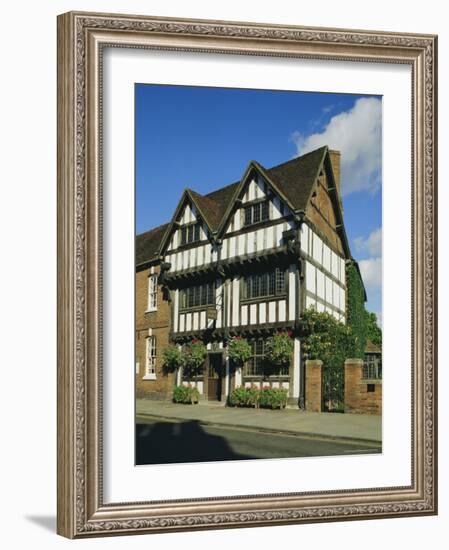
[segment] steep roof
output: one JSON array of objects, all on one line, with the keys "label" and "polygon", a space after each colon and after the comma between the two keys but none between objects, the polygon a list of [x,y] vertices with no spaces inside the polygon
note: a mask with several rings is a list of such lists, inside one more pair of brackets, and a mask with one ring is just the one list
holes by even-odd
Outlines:
[{"label": "steep roof", "polygon": [[[328,150],[327,145],[311,152],[270,168],[266,168],[253,160],[252,165],[271,181],[278,190],[290,203],[295,211],[305,210],[314,184]],[[187,192],[197,207],[205,221],[212,231],[216,231],[224,221],[225,214],[242,181],[241,180],[204,195],[200,194],[188,188]],[[155,228],[136,237],[136,265],[156,259],[157,252],[167,230],[171,224],[169,223]]]},{"label": "steep roof", "polygon": [[166,223],[136,236],[136,265],[138,265],[155,259],[158,249],[167,228],[170,224]]},{"label": "steep roof", "polygon": [[204,196],[206,196],[216,204],[217,212],[217,217],[219,217],[219,223],[221,223],[227,208],[240,184],[240,180],[231,184],[214,191]]},{"label": "steep roof", "polygon": [[268,169],[263,170],[268,176],[290,202],[294,206],[295,210],[305,210],[313,186],[318,174],[328,148],[325,146],[306,154]]},{"label": "steep roof", "polygon": [[222,218],[221,207],[217,202],[206,195],[205,196],[201,195],[190,189],[189,188],[189,192],[197,206],[200,213],[211,230],[215,231],[218,227]]}]

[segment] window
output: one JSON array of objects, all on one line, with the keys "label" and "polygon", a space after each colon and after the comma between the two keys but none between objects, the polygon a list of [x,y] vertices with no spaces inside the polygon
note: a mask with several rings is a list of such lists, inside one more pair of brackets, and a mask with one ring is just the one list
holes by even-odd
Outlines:
[{"label": "window", "polygon": [[201,224],[198,222],[192,224],[186,225],[181,228],[181,245],[183,245],[199,241],[200,239],[200,230]]},{"label": "window", "polygon": [[180,296],[181,302],[181,308],[191,308],[212,305],[215,303],[215,284],[211,282],[186,288],[181,290]]},{"label": "window", "polygon": [[363,370],[363,378],[369,380],[373,380],[382,379],[382,363],[381,354],[376,354],[366,353],[365,356]]},{"label": "window", "polygon": [[158,275],[150,275],[148,281],[148,307],[147,311],[157,311],[157,293]]},{"label": "window", "polygon": [[265,346],[264,340],[254,340],[250,342],[252,349],[252,355],[246,364],[245,375],[250,376],[256,376],[263,375],[264,354],[264,350]]},{"label": "window", "polygon": [[278,268],[269,272],[260,273],[246,276],[244,280],[243,295],[243,299],[253,299],[279,295],[284,295],[286,290],[285,287],[285,270]]},{"label": "window", "polygon": [[265,360],[265,339],[256,339],[249,342],[252,348],[252,355],[245,366],[244,372],[244,376],[255,377],[280,376],[289,376],[289,366],[275,368]]},{"label": "window", "polygon": [[258,223],[269,219],[269,200],[264,200],[244,207],[244,225],[246,226]]},{"label": "window", "polygon": [[156,336],[148,336],[146,339],[146,363],[145,374],[144,378],[149,379],[156,379]]}]

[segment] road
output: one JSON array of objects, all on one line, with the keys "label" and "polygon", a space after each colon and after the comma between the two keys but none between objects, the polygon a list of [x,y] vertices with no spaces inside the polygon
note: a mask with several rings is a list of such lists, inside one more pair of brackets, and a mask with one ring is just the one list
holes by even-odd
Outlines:
[{"label": "road", "polygon": [[155,417],[137,417],[136,430],[136,464],[180,463],[263,458],[275,458],[350,455],[381,453],[381,445],[326,439],[321,437],[294,435],[282,433],[269,433],[248,429],[202,424],[197,421],[169,421]]}]

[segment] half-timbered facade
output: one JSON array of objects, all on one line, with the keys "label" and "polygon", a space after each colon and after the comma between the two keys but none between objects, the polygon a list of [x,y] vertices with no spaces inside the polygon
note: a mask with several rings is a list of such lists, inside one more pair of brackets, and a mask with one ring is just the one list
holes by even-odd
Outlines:
[{"label": "half-timbered facade", "polygon": [[[323,147],[305,155],[268,169],[254,161],[250,162],[240,181],[203,196],[189,189],[184,191],[171,221],[152,243],[153,262],[163,271],[157,284],[162,284],[170,311],[168,340],[182,347],[193,339],[201,339],[207,346],[209,355],[203,376],[187,382],[196,384],[204,398],[224,400],[233,387],[244,385],[283,387],[288,389],[290,403],[302,405],[304,398],[304,378],[301,351],[301,315],[305,308],[314,307],[319,311],[327,311],[341,321],[346,321],[346,287],[345,264],[351,257],[344,227],[340,188],[340,154]],[[264,348],[267,337],[280,330],[290,330],[294,340],[294,354],[290,367],[277,370],[268,369],[264,360]],[[236,335],[247,338],[252,345],[253,355],[243,369],[232,369],[227,356],[226,347],[229,338]],[[141,240],[141,266],[145,265],[145,247]],[[181,371],[176,382],[183,383]],[[150,276],[146,282],[152,284]]]}]

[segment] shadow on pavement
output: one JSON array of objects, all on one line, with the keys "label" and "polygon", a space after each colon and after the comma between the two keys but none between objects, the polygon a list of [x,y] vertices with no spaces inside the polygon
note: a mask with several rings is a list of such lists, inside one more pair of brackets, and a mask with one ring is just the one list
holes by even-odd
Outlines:
[{"label": "shadow on pavement", "polygon": [[223,437],[207,434],[196,420],[178,423],[158,422],[153,425],[136,423],[136,465],[151,464],[198,462],[228,460],[251,459],[256,457],[235,453]]}]

